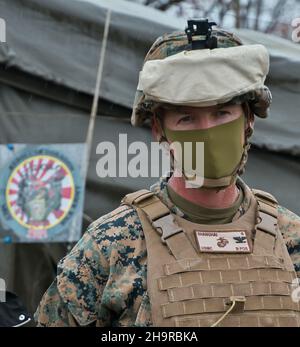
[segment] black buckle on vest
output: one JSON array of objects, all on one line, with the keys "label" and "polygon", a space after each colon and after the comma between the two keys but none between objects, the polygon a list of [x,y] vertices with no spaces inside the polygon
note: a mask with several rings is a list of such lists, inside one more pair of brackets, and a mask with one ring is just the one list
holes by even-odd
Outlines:
[{"label": "black buckle on vest", "polygon": [[183,229],[179,226],[177,224],[174,219],[174,217],[170,214],[168,214],[152,222],[153,227],[156,229],[161,236],[161,239],[164,244],[166,244],[166,240],[170,237],[175,235],[181,232],[183,232]]}]

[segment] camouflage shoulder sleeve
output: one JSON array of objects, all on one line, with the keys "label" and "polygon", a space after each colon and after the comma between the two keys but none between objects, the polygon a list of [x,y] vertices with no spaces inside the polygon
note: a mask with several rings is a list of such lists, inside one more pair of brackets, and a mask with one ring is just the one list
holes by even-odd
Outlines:
[{"label": "camouflage shoulder sleeve", "polygon": [[288,251],[294,264],[298,277],[300,277],[300,217],[295,214],[284,207],[280,206],[278,208],[278,225],[286,243]]},{"label": "camouflage shoulder sleeve", "polygon": [[119,208],[93,222],[69,254],[59,262],[58,266],[57,277],[44,295],[36,313],[35,317],[39,326],[85,326],[89,325],[106,326],[111,326],[111,311],[105,302],[105,296],[109,296],[110,302],[112,293],[105,294],[107,283],[110,276],[120,255],[114,253],[117,243],[124,244],[125,252],[129,252],[126,246],[126,239],[142,237],[140,222],[135,210],[127,206],[120,206]]},{"label": "camouflage shoulder sleeve", "polygon": [[67,303],[65,303],[61,297],[57,287],[57,279],[55,279],[48,289],[44,295],[34,316],[38,327],[59,327],[74,326],[78,326],[78,324],[68,309]]}]

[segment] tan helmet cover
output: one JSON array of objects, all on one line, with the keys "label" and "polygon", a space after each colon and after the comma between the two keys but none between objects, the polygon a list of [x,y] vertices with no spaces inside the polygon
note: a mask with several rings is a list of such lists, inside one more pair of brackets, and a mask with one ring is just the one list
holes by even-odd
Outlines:
[{"label": "tan helmet cover", "polygon": [[[225,59],[219,59],[221,58],[217,51],[243,46],[241,40],[234,34],[217,27],[215,27],[212,33],[217,38],[218,48],[205,53],[206,55],[205,62],[200,65],[194,62],[203,79],[188,68],[189,74],[181,69],[180,73],[182,78],[180,82],[190,86],[191,77],[195,80],[197,87],[201,92],[201,106],[205,103],[202,85],[207,84],[211,87],[216,87],[215,82],[211,77],[213,76],[223,83],[217,85],[223,87],[226,82],[229,89],[226,92],[222,91],[225,101],[230,93],[233,94],[233,89],[237,89],[232,82],[232,76],[225,76],[223,69],[226,73],[233,72],[236,78],[242,71],[246,74],[243,78],[243,82],[247,80],[250,84],[253,80],[261,87],[255,88],[244,94],[238,94],[230,101],[241,104],[247,103],[253,113],[259,117],[263,118],[267,117],[272,98],[271,92],[263,83],[259,83],[259,79],[263,80],[265,78],[259,74],[268,68],[269,62],[264,62],[265,56],[265,52],[261,46],[257,52],[253,51],[257,45],[245,47],[251,50],[253,61],[248,57],[244,55],[240,57],[236,54],[235,56],[237,60],[227,60],[224,65]],[[186,57],[195,57],[193,53],[199,50],[192,52],[192,48],[187,39],[186,33],[181,31],[163,35],[156,40],[151,47],[145,58],[144,65],[148,62],[158,60],[162,61],[180,53],[185,52]],[[158,90],[154,90],[155,82],[151,77],[144,86],[144,73],[148,67],[142,70],[139,86],[140,90],[137,89],[133,105],[131,121],[134,126],[141,126],[146,120],[150,120],[158,106],[168,106],[168,103],[158,102],[151,99],[150,94],[158,97]],[[175,93],[181,85],[172,83],[170,88],[167,89],[168,94],[166,99],[178,99],[177,94],[174,98]],[[163,78],[168,78],[168,80],[179,80],[178,76],[167,76],[163,74],[164,77],[158,76],[163,85],[167,85]],[[213,61],[209,61],[208,56],[217,57],[221,63],[215,71],[216,67]],[[249,67],[257,73],[255,76],[251,76],[248,70]],[[209,96],[208,102],[206,99],[206,104],[210,104],[215,97]],[[149,95],[145,95],[142,89],[149,89]],[[206,70],[206,75],[200,71],[202,69]],[[213,65],[213,69],[206,66],[207,61],[210,67]],[[177,70],[172,69],[172,73],[176,74]],[[238,67],[242,69],[239,71],[234,71]],[[258,60],[259,66],[254,65]],[[182,87],[180,93],[185,92]],[[194,106],[200,101],[197,99]],[[255,53],[260,53],[256,58]],[[237,86],[241,86],[241,81]],[[188,99],[192,99],[189,94]],[[175,59],[176,63],[179,61]]]},{"label": "tan helmet cover", "polygon": [[139,83],[137,89],[143,93],[145,97],[145,101],[150,100],[159,103],[165,103],[179,105],[203,107],[226,103],[236,97],[264,87],[264,82],[269,69],[269,55],[267,49],[262,45],[246,45],[227,48],[195,50],[184,51],[168,57],[164,59],[150,60],[145,63],[139,77]]}]

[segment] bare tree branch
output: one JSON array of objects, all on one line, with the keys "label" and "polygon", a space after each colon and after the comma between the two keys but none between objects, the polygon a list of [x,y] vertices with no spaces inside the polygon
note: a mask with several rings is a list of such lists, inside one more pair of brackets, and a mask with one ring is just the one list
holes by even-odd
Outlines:
[{"label": "bare tree branch", "polygon": [[286,1],[284,0],[278,0],[272,12],[272,17],[271,15],[272,20],[265,30],[265,32],[270,32],[274,31],[274,30],[278,24],[278,22],[279,18],[282,13]]},{"label": "bare tree branch", "polygon": [[[153,7],[162,11],[166,11],[171,8],[175,8],[177,16],[181,16],[191,15],[191,10],[194,16],[211,17],[213,11],[213,16],[219,26],[223,25],[225,18],[229,18],[237,28],[250,28],[267,32],[273,32],[279,29],[279,25],[278,24],[283,15],[283,11],[286,10],[286,0],[275,0],[275,5],[269,10],[269,1],[265,0],[139,0],[140,3]],[[300,3],[300,0],[293,0],[294,4]],[[234,19],[229,17],[231,17],[233,11]],[[138,0],[130,0],[133,1],[138,1]]]},{"label": "bare tree branch", "polygon": [[151,5],[157,1],[155,0],[144,0],[144,5],[147,6]]},{"label": "bare tree branch", "polygon": [[212,5],[205,11],[204,12],[204,17],[208,17],[214,9],[218,4],[218,2],[220,1],[216,0],[214,1],[213,1]]},{"label": "bare tree branch", "polygon": [[248,0],[247,4],[242,7],[241,15],[240,17],[241,23],[241,27],[245,28],[249,28],[249,20],[251,13],[251,12],[253,5],[253,0]]},{"label": "bare tree branch", "polygon": [[169,0],[161,4],[159,3],[154,7],[162,11],[166,11],[167,10],[172,6],[182,3],[185,0]]},{"label": "bare tree branch", "polygon": [[219,0],[218,2],[220,7],[219,14],[218,13],[219,21],[218,25],[221,26],[223,25],[223,23],[225,16],[227,13],[231,8],[234,0],[233,1],[229,1],[227,2],[223,0]]},{"label": "bare tree branch", "polygon": [[254,27],[255,30],[259,30],[259,20],[261,16],[263,1],[264,0],[257,0],[256,3],[256,17]]},{"label": "bare tree branch", "polygon": [[234,0],[232,4],[232,6],[235,12],[235,24],[236,28],[240,28],[240,20],[241,14],[240,12],[241,8],[240,4],[240,0]]}]

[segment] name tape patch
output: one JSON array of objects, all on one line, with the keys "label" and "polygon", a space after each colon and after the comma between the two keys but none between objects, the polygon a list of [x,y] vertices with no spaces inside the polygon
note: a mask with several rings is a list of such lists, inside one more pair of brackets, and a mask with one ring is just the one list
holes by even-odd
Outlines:
[{"label": "name tape patch", "polygon": [[251,252],[248,240],[245,231],[230,231],[226,232],[212,231],[199,231],[195,231],[200,252],[226,253],[249,253]]}]

